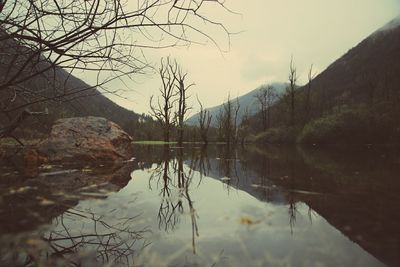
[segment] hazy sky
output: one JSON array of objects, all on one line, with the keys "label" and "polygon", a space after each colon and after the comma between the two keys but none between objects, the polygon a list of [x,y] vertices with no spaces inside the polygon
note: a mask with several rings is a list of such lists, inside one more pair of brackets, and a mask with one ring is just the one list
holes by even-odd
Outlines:
[{"label": "hazy sky", "polygon": [[[232,31],[243,31],[242,33],[232,36],[230,50],[226,53],[222,53],[213,45],[193,45],[188,48],[178,48],[165,50],[147,51],[146,55],[150,62],[158,63],[160,58],[169,55],[176,58],[179,62],[189,73],[189,79],[197,85],[191,89],[193,97],[197,94],[207,108],[223,103],[230,91],[231,96],[235,97],[246,93],[265,83],[286,81],[290,59],[292,54],[300,76],[300,82],[305,80],[308,67],[312,63],[317,71],[321,72],[331,63],[357,44],[363,39],[392,19],[400,14],[400,0],[337,0],[333,1],[323,0],[226,0],[226,5],[233,10],[243,15],[230,15],[222,21]],[[148,112],[149,108],[148,102],[151,95],[156,94],[160,84],[160,77],[148,75],[144,77],[138,76],[134,84],[130,85],[133,91],[126,95],[130,101],[112,98],[119,104],[138,113]],[[222,39],[221,46],[227,48],[227,43]],[[219,41],[221,36],[215,36]]]}]

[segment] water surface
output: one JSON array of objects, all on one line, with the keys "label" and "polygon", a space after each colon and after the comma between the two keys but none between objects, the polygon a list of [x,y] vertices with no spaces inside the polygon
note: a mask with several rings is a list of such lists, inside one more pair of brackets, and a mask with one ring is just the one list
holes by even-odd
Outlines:
[{"label": "water surface", "polygon": [[400,158],[397,149],[364,147],[348,149],[307,149],[296,147],[251,147],[232,149],[222,146],[188,146],[184,148],[153,146],[135,146],[135,160],[120,169],[86,168],[65,170],[62,166],[43,166],[38,177],[29,180],[9,163],[4,163],[0,174],[2,181],[0,204],[0,218],[1,265],[52,266],[63,265],[99,266],[109,263],[119,266],[398,266],[400,262],[400,233],[397,226],[400,212],[399,182]]}]

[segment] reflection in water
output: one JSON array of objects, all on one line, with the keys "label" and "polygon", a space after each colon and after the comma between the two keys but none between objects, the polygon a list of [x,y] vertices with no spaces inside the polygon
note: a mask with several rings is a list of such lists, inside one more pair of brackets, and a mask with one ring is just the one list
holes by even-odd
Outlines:
[{"label": "reflection in water", "polygon": [[[293,147],[267,147],[262,149],[253,147],[235,149],[222,146],[174,148],[166,146],[136,146],[135,164],[125,169],[87,174],[88,170],[59,175],[47,176],[33,180],[20,179],[19,184],[10,184],[11,178],[1,180],[4,184],[0,201],[0,243],[0,266],[26,266],[85,265],[119,264],[124,266],[368,266],[399,265],[400,235],[398,228],[400,201],[399,158],[397,151],[373,149],[323,151],[315,149],[309,150]],[[75,187],[64,189],[55,186],[62,180],[66,186],[77,178],[82,179],[83,173],[87,176]],[[13,170],[3,168],[1,177],[8,177]]]},{"label": "reflection in water", "polygon": [[[265,181],[258,182],[254,187],[241,183],[238,188],[247,192],[264,201],[282,202],[288,205],[289,211],[290,225],[293,226],[296,221],[297,207],[298,203],[305,203],[309,206],[308,213],[311,222],[314,214],[319,213],[331,224],[349,238],[390,266],[396,266],[400,264],[400,233],[398,227],[400,200],[398,193],[400,189],[400,181],[398,177],[400,172],[399,157],[397,149],[367,148],[357,148],[342,150],[325,151],[316,149],[308,150],[300,148],[286,147],[269,147],[265,149],[251,148],[241,162],[246,165],[255,172],[255,176],[266,177]],[[272,191],[275,191],[275,197],[263,197],[260,191],[264,190],[266,182],[272,184]],[[277,193],[283,197],[277,197]]]},{"label": "reflection in water", "polygon": [[[188,207],[188,213],[190,214],[192,229],[192,245],[193,253],[196,254],[195,238],[199,236],[199,232],[197,224],[197,215],[189,191],[193,178],[193,168],[184,169],[183,148],[177,148],[178,152],[175,158],[171,158],[169,146],[164,146],[163,153],[163,158],[164,162],[159,165],[154,170],[149,179],[149,187],[152,188],[151,184],[155,181],[157,185],[161,188],[160,197],[161,195],[161,201],[158,213],[159,229],[163,229],[167,232],[174,229],[179,222],[180,215],[185,213],[184,204],[186,203]],[[196,160],[192,160],[193,165],[198,163],[201,169],[205,167],[204,162],[203,163],[204,157],[200,157],[198,162]],[[172,190],[177,189],[178,194],[175,199],[172,195]]]},{"label": "reflection in water", "polygon": [[[1,240],[2,244],[1,253],[2,257],[0,262],[2,266],[82,266],[86,262],[96,262],[100,267],[103,264],[122,264],[122,266],[130,266],[133,262],[133,258],[138,250],[146,245],[144,236],[148,231],[145,229],[139,230],[135,227],[135,223],[137,216],[128,217],[108,216],[103,212],[92,211],[88,209],[83,210],[76,208],[71,208],[52,220],[51,229],[43,228],[33,235],[24,236],[20,234],[12,237],[5,235]],[[17,238],[18,242],[14,243]],[[140,245],[137,243],[141,241]]]},{"label": "reflection in water", "polygon": [[[133,257],[136,251],[136,243],[143,238],[143,234],[145,234],[146,230],[137,231],[134,225],[136,216],[125,218],[114,217],[111,224],[108,217],[103,214],[97,214],[88,210],[70,209],[60,216],[54,219],[53,224],[54,229],[43,234],[42,239],[48,243],[49,248],[46,252],[49,258],[60,257],[67,261],[69,264],[78,265],[82,264],[82,260],[83,252],[90,251],[94,260],[92,261],[104,264],[109,263],[115,264],[122,263],[129,266],[133,261]],[[80,228],[76,223],[78,220]],[[69,255],[73,255],[72,259]]]},{"label": "reflection in water", "polygon": [[[40,175],[31,180],[27,179],[22,176],[16,176],[18,182],[11,187],[1,187],[0,208],[1,217],[0,222],[0,266],[85,266],[85,262],[92,262],[99,265],[106,264],[120,264],[129,266],[138,247],[138,241],[145,243],[142,236],[148,231],[144,229],[140,230],[134,225],[139,215],[120,216],[116,215],[123,205],[110,211],[104,209],[104,205],[96,210],[96,204],[83,208],[79,208],[79,202],[85,200],[94,203],[102,203],[108,196],[126,185],[133,167],[129,165],[113,168],[81,169],[60,170],[60,166],[44,166]],[[11,182],[10,172],[6,172],[6,178],[1,181],[6,184]],[[108,212],[114,213],[111,220]],[[13,175],[18,175],[14,170]]]}]

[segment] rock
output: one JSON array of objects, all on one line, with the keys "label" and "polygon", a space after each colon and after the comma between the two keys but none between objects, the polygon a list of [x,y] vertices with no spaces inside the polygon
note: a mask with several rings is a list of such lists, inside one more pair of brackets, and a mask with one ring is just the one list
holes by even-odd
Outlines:
[{"label": "rock", "polygon": [[100,162],[107,164],[111,164],[132,158],[132,146],[131,144],[132,138],[116,124],[104,118],[96,117],[77,117],[75,118],[60,119],[55,122],[52,128],[49,138],[40,143],[38,147],[39,154],[45,156],[49,162],[62,162],[63,164],[76,163],[79,165],[96,164]]}]

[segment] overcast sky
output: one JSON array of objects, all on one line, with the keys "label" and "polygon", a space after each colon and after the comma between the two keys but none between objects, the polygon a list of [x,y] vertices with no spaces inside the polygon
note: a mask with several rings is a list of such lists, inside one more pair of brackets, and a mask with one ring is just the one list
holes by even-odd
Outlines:
[{"label": "overcast sky", "polygon": [[[366,37],[389,21],[400,14],[400,0],[337,0],[333,1],[323,0],[226,0],[226,6],[243,15],[229,15],[223,22],[232,31],[244,31],[231,37],[231,45],[228,53],[222,53],[213,45],[193,45],[188,48],[177,48],[165,50],[147,51],[146,55],[150,62],[159,62],[160,57],[167,56],[175,57],[189,74],[189,79],[197,85],[191,89],[193,95],[198,95],[206,107],[218,105],[224,101],[229,93],[234,97],[244,94],[265,83],[286,81],[291,54],[300,75],[300,82],[304,82],[309,65],[314,63],[314,68],[319,72],[323,71],[327,66],[361,41]],[[132,92],[125,94],[131,101],[112,98],[119,104],[138,113],[148,112],[149,108],[148,102],[151,95],[156,94],[160,84],[160,78],[156,75],[147,75],[143,77],[137,77],[135,83],[131,84]],[[227,49],[227,42],[222,39],[221,46]],[[219,36],[214,36],[219,40]]]}]

